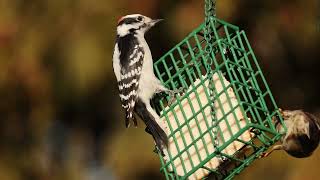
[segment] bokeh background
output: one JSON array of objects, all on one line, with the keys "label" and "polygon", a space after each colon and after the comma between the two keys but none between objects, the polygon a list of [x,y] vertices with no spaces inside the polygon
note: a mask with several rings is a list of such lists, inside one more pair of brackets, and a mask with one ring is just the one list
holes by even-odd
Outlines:
[{"label": "bokeh background", "polygon": [[[20,0],[0,0],[0,180],[125,180],[164,179],[159,170],[160,164],[157,155],[151,151],[154,147],[152,138],[144,132],[144,125],[140,121],[140,128],[124,128],[124,113],[121,108],[114,74],[112,68],[112,55],[114,43],[116,22],[119,17],[126,14],[139,13],[156,18],[167,19],[147,34],[147,39],[156,60],[202,22],[204,17],[204,0]],[[222,0],[217,2],[217,14],[220,18],[237,25],[246,31],[279,106],[291,109],[302,108],[320,115],[320,1],[316,0],[293,0],[271,1],[244,0],[240,1]],[[240,175],[234,178],[240,180],[264,179],[297,180],[311,180],[320,179],[319,174],[320,150],[317,150],[312,157],[305,159],[293,159],[283,152],[278,152],[266,159],[256,161]]]}]

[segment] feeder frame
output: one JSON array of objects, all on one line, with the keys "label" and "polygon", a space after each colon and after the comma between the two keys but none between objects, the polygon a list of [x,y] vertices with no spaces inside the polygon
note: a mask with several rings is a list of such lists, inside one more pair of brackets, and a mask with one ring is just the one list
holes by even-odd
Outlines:
[{"label": "feeder frame", "polygon": [[[215,12],[216,2],[213,0],[205,0],[205,22],[198,27],[179,43],[154,63],[155,74],[167,88],[175,90],[183,87],[187,89],[192,87],[192,90],[185,93],[181,96],[175,97],[176,101],[169,107],[166,106],[172,97],[167,96],[153,101],[155,107],[161,118],[165,118],[170,130],[168,138],[173,138],[173,142],[177,143],[174,134],[181,133],[183,127],[187,127],[189,131],[193,130],[189,127],[188,122],[195,120],[197,123],[197,116],[204,113],[205,108],[210,107],[212,112],[211,121],[204,117],[208,130],[192,137],[193,143],[185,145],[184,149],[179,149],[178,155],[174,157],[170,156],[169,160],[165,161],[163,154],[157,151],[159,155],[162,166],[160,170],[165,176],[167,180],[172,179],[186,179],[200,168],[208,170],[212,174],[221,179],[231,179],[249,165],[271,146],[279,140],[283,134],[278,133],[272,118],[277,117],[281,125],[286,128],[275,101],[244,31],[240,29],[236,26],[216,18]],[[192,93],[196,93],[197,98],[199,98],[195,90],[207,81],[212,82],[212,77],[216,72],[221,80],[223,75],[230,83],[229,87],[224,87],[224,92],[229,88],[233,89],[240,106],[233,107],[227,112],[223,112],[223,117],[217,120],[213,105],[215,101],[221,103],[219,99],[220,94],[216,91],[213,83],[209,83],[209,87],[205,92],[209,103],[205,104],[201,104],[200,110],[196,112],[193,108],[193,118],[185,119],[186,123],[182,124],[176,129],[172,129],[171,125],[172,121],[167,115],[170,111],[172,112],[175,106],[181,106],[181,102],[188,97]],[[177,171],[172,162],[192,147],[197,148],[196,141],[203,139],[203,135],[209,133],[214,145],[215,152],[207,155],[198,165],[193,165],[191,170],[188,172],[183,164],[185,176],[178,176]],[[236,117],[233,111],[236,108],[240,108],[247,126],[242,128],[228,140],[221,137],[223,143],[219,143],[217,139],[218,135],[223,136],[219,128],[219,124],[226,119],[228,115],[232,114]],[[216,169],[211,169],[203,166],[215,156],[233,163],[234,167],[225,171],[222,166]],[[222,151],[235,140],[244,144],[242,149],[231,155]],[[255,135],[250,141],[242,141],[239,137],[248,130]],[[194,82],[198,79],[202,82],[195,87]],[[239,118],[236,126],[240,127],[239,122]]]}]

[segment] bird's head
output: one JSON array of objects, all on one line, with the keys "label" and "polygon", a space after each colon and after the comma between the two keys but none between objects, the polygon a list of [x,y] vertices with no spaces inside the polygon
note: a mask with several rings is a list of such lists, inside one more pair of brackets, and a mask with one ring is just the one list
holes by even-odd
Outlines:
[{"label": "bird's head", "polygon": [[124,36],[130,33],[134,33],[144,35],[149,29],[162,20],[163,19],[156,19],[154,20],[148,17],[144,16],[140,14],[131,14],[133,15],[128,15],[121,17],[118,21],[117,30],[117,34],[120,36]]}]

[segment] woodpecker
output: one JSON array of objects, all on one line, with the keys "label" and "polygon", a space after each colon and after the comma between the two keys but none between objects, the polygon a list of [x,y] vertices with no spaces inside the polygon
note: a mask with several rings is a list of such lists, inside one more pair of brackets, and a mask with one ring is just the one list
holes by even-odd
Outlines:
[{"label": "woodpecker", "polygon": [[158,19],[154,20],[148,17],[138,14],[133,14],[122,17],[118,20],[116,42],[114,49],[113,60],[113,68],[118,83],[119,95],[122,106],[126,113],[125,120],[125,125],[128,129],[130,125],[130,120],[132,120],[136,128],[137,124],[137,121],[134,115],[134,112],[143,120],[146,125],[146,131],[152,135],[158,148],[162,149],[168,145],[168,138],[160,122],[160,119],[157,113],[151,108],[150,101],[154,95],[154,94],[164,92],[168,93],[169,95],[173,95],[174,91],[168,89],[162,85],[160,81],[155,75],[153,71],[153,61],[151,52],[147,43],[144,37],[145,34],[149,29],[162,20],[163,19]]},{"label": "woodpecker", "polygon": [[277,127],[276,125],[277,130],[281,133],[285,133],[280,141],[282,144],[273,146],[270,152],[262,154],[261,157],[265,157],[271,154],[275,150],[284,150],[290,155],[297,158],[303,158],[311,156],[314,151],[318,146],[320,141],[320,122],[318,118],[312,114],[301,110],[286,110],[284,111],[280,110],[282,116],[284,120],[285,125],[287,128],[287,133],[281,124],[277,122]]}]

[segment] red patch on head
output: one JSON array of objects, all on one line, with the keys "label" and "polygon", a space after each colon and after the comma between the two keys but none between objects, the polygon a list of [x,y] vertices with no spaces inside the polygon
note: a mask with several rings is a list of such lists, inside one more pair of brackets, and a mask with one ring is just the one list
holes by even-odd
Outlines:
[{"label": "red patch on head", "polygon": [[119,18],[117,23],[119,24],[124,18],[124,16],[123,16]]}]

